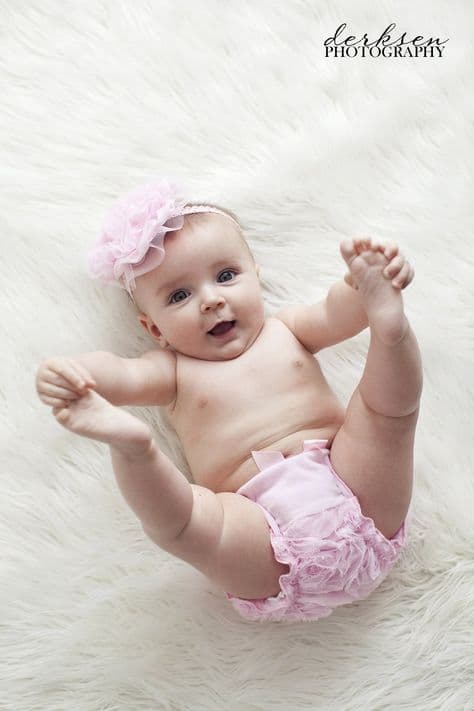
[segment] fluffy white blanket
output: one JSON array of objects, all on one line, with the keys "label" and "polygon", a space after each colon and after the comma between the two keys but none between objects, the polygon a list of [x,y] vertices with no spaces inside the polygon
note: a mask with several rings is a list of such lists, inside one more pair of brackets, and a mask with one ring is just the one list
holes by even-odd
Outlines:
[{"label": "fluffy white blanket", "polygon": [[[0,74],[2,81],[1,231],[4,248],[1,263],[2,421],[1,574],[1,705],[9,711],[194,709],[473,709],[474,543],[473,405],[472,169],[473,63],[468,28],[473,26],[473,5],[465,2],[342,2],[299,0],[286,3],[259,2],[65,2],[2,3]],[[191,186],[195,198],[229,206],[241,217],[262,271],[269,314],[282,304],[316,300],[346,271],[338,250],[340,239],[364,233],[397,243],[417,269],[414,282],[404,293],[407,312],[422,349],[425,380],[416,444],[415,521],[408,547],[392,576],[367,601],[341,608],[324,621],[295,625],[245,623],[199,572],[152,546],[116,488],[107,446],[74,436],[60,426],[36,397],[33,378],[38,364],[46,356],[104,349],[131,357],[154,345],[137,323],[124,294],[92,284],[85,273],[84,252],[96,235],[104,212],[117,195],[154,175],[175,175]],[[449,38],[441,58],[325,58],[323,42],[345,21],[348,34],[374,41],[391,22],[398,24],[392,36]],[[319,356],[329,381],[346,404],[361,375],[368,346],[368,332]],[[156,427],[156,438],[186,471],[181,452],[154,409],[136,411]]]}]

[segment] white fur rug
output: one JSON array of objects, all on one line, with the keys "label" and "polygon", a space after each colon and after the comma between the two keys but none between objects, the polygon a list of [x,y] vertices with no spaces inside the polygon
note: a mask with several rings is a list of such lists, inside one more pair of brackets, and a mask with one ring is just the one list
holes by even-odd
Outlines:
[{"label": "white fur rug", "polygon": [[[1,262],[2,428],[0,706],[7,711],[130,711],[202,709],[370,709],[474,709],[474,552],[473,389],[473,135],[472,4],[465,2],[333,2],[329,0],[270,2],[64,2],[1,3],[0,77],[2,82],[1,229],[4,248]],[[123,292],[104,290],[86,276],[84,253],[97,234],[104,213],[116,196],[155,175],[174,175],[190,186],[196,199],[227,205],[241,217],[262,271],[269,315],[282,304],[318,300],[345,270],[338,248],[341,238],[365,234],[396,243],[417,268],[414,282],[404,293],[408,317],[419,339],[426,375],[416,443],[415,520],[407,549],[393,574],[367,601],[338,609],[331,617],[314,623],[255,625],[239,618],[222,594],[194,569],[156,548],[145,536],[116,487],[106,445],[73,436],[59,425],[35,394],[34,377],[39,361],[48,356],[106,349],[131,357],[154,345],[137,323]],[[323,42],[344,21],[353,34],[375,40],[392,21],[401,35],[449,38],[442,58],[324,59]],[[346,404],[361,375],[369,339],[367,332],[318,356],[331,385]],[[154,426],[161,445],[187,471],[179,448],[153,408],[136,411]]]}]

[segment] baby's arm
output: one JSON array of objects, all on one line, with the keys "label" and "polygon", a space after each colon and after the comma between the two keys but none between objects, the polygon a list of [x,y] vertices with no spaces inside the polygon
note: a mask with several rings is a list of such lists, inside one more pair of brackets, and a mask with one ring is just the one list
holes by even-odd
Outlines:
[{"label": "baby's arm", "polygon": [[60,357],[48,358],[39,366],[36,378],[37,393],[44,403],[55,407],[66,404],[68,400],[73,400],[85,394],[88,388],[92,388],[113,405],[164,405],[170,403],[176,395],[176,367],[174,353],[164,350],[156,350],[147,352],[138,358],[123,358],[112,353],[104,351],[99,351],[81,354],[70,358]]},{"label": "baby's arm", "polygon": [[326,321],[331,332],[330,345],[344,341],[355,336],[368,327],[368,318],[358,291],[348,285],[346,281],[342,280],[335,283],[330,287],[325,301]]},{"label": "baby's arm", "polygon": [[326,299],[310,305],[303,304],[291,305],[284,308],[275,315],[285,323],[300,343],[312,354],[350,338],[356,335],[368,326],[368,320],[358,292],[342,280],[330,286]]},{"label": "baby's arm", "polygon": [[169,404],[174,398],[176,394],[176,357],[172,351],[157,349],[145,353],[138,358],[123,358],[109,352],[88,353],[77,356],[77,360],[84,365],[95,379],[97,383],[95,390],[112,404],[117,405],[152,406]]},{"label": "baby's arm", "polygon": [[[326,299],[315,304],[290,306],[282,309],[277,315],[290,329],[299,341],[313,354],[321,350],[357,335],[369,325],[366,311],[356,286],[353,285],[350,271],[343,279],[330,286]],[[353,250],[359,254],[367,250],[382,252],[388,263],[383,272],[384,278],[392,280],[393,287],[404,289],[413,279],[413,270],[403,256],[399,254],[397,245],[385,246],[377,242],[372,243],[370,238],[362,238],[341,244],[341,253],[347,261],[347,254]]]}]

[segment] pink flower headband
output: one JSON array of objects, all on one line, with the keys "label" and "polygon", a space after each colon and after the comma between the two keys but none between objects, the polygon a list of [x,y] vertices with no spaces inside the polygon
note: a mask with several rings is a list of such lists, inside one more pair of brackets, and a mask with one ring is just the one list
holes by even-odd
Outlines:
[{"label": "pink flower headband", "polygon": [[165,256],[164,240],[167,233],[179,230],[184,226],[184,215],[202,212],[215,212],[223,215],[236,222],[231,216],[219,209],[206,205],[189,205],[182,195],[183,191],[182,186],[174,180],[156,179],[134,189],[120,198],[106,214],[99,238],[87,254],[89,276],[124,289],[133,297],[132,292],[136,287],[135,277],[145,274],[161,264]]}]

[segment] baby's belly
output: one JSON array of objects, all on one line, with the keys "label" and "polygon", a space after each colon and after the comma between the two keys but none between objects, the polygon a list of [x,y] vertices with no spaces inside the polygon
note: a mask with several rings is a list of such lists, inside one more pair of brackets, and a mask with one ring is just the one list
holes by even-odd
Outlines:
[{"label": "baby's belly", "polygon": [[[300,430],[274,442],[271,446],[263,447],[251,447],[255,451],[263,451],[267,450],[276,451],[280,451],[285,458],[302,452],[304,440],[313,439],[318,439],[327,440],[329,448],[331,444],[342,423],[342,421],[322,428]],[[213,488],[207,483],[208,488],[212,488],[216,493],[225,491],[234,492],[238,490],[244,484],[257,474],[259,470],[251,454],[236,470],[229,474],[225,474],[223,479],[219,480],[219,477],[215,477],[216,480]]]},{"label": "baby's belly", "polygon": [[[248,412],[243,419],[234,417],[231,425],[226,420],[203,423],[202,431],[206,436],[190,440],[178,432],[195,483],[206,487],[216,492],[234,492],[259,471],[250,451],[262,451],[267,450],[280,451],[285,457],[300,453],[305,439],[324,439],[331,443],[344,420],[344,409],[335,398],[323,408],[324,416],[314,417],[314,407],[312,414],[305,417],[304,408],[298,421],[284,416],[274,412],[273,417],[252,419]],[[269,421],[279,424],[269,428]]]}]

